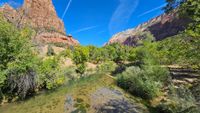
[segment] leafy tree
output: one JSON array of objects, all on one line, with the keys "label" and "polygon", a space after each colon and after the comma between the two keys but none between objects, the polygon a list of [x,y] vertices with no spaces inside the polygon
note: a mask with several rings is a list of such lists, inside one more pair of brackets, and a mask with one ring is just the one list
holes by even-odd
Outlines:
[{"label": "leafy tree", "polygon": [[170,37],[162,41],[157,43],[157,50],[158,52],[156,54],[157,58],[160,59],[160,63],[165,64],[171,64],[169,65],[177,64],[185,66],[193,67],[194,68],[198,68],[200,67],[200,63],[198,59],[200,58],[199,51],[200,50],[198,44],[199,46],[200,39],[198,38],[191,37],[191,36],[184,33],[183,34],[175,35],[177,36]]},{"label": "leafy tree", "polygon": [[133,48],[130,50],[129,59],[128,57],[129,61],[133,61],[142,63],[142,64],[144,63],[143,59],[146,57],[147,57],[147,59],[150,54],[153,58],[153,53],[157,52],[156,51],[156,49],[155,45],[152,44],[152,43],[154,40],[155,39],[153,35],[149,32],[145,32],[141,33],[138,33],[139,36],[142,37],[142,40],[137,43],[141,43],[139,44],[141,45],[135,48]]},{"label": "leafy tree", "polygon": [[187,33],[194,37],[200,37],[200,0],[187,0],[187,1],[183,3],[180,7],[180,10],[179,10],[181,14],[188,17],[192,19],[193,21],[189,26],[188,31],[187,29]]},{"label": "leafy tree", "polygon": [[187,33],[191,35],[191,36],[198,37],[200,36],[200,0],[166,0],[167,4],[168,2],[167,6],[163,9],[167,12],[169,12],[175,9],[177,9],[179,14],[179,16],[184,16],[191,19],[192,21],[189,26],[187,30]]},{"label": "leafy tree", "polygon": [[89,60],[94,63],[99,63],[99,62],[104,60],[102,53],[102,49],[100,48],[98,48],[94,46],[88,46],[89,52]]},{"label": "leafy tree", "polygon": [[29,40],[32,35],[32,30],[28,28],[24,28],[19,30],[9,23],[2,18],[0,18],[0,69],[0,87],[4,93],[10,92],[12,95],[16,94],[21,98],[23,99],[28,93],[34,91],[34,90],[36,86],[36,71],[37,59],[36,54],[33,50],[32,46]]},{"label": "leafy tree", "polygon": [[117,62],[115,63],[120,63],[127,60],[127,56],[129,55],[129,50],[130,50],[128,46],[125,46],[117,43],[113,43],[115,44],[108,45],[104,47],[104,50],[107,52],[105,54],[109,55],[106,57],[109,58],[111,60]]},{"label": "leafy tree", "polygon": [[39,83],[40,87],[44,87],[48,89],[51,89],[56,87],[64,83],[65,78],[63,73],[62,72],[62,71],[58,63],[58,61],[55,57],[51,57],[51,58],[46,59],[40,63],[38,70],[39,74]]},{"label": "leafy tree", "polygon": [[180,5],[186,1],[187,0],[166,0],[167,4],[163,9],[167,12],[169,12],[180,6]]},{"label": "leafy tree", "polygon": [[87,47],[77,46],[73,51],[73,60],[75,64],[76,64],[78,68],[77,67],[77,72],[80,72],[78,73],[83,74],[85,71],[85,63],[88,61],[89,57],[89,51]]}]

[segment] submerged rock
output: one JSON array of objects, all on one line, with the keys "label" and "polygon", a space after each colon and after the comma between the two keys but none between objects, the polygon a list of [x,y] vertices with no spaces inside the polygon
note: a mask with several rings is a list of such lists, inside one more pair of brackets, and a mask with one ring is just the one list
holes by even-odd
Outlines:
[{"label": "submerged rock", "polygon": [[145,113],[147,112],[139,103],[128,100],[123,94],[123,93],[119,91],[114,89],[104,88],[99,88],[95,93],[91,94],[91,105],[95,112],[98,113]]}]

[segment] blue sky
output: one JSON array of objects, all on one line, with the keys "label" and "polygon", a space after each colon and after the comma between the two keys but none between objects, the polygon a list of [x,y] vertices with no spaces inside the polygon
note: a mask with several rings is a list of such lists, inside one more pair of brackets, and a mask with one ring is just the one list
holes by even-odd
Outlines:
[{"label": "blue sky", "polygon": [[[82,45],[90,45],[101,46],[109,40],[112,36],[114,34],[118,32],[123,31],[127,29],[136,27],[137,25],[149,20],[150,19],[163,13],[164,12],[160,9],[165,5],[165,0],[53,0],[53,3],[56,9],[58,16],[64,21],[67,34],[72,34],[74,38],[78,40]],[[8,2],[10,4],[15,7],[19,7],[23,2],[23,0],[0,0],[0,5],[5,4],[3,3]]]}]

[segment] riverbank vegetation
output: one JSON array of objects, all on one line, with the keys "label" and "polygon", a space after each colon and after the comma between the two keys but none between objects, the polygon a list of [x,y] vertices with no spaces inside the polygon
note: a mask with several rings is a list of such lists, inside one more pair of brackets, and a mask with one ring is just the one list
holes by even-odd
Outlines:
[{"label": "riverbank vegetation", "polygon": [[[0,103],[9,103],[17,101],[23,101],[28,98],[31,98],[43,91],[50,92],[56,91],[59,87],[66,86],[66,87],[73,81],[83,80],[86,77],[94,77],[97,82],[98,80],[98,76],[103,76],[107,75],[113,78],[111,83],[123,89],[128,93],[142,100],[144,104],[148,107],[150,112],[155,113],[199,113],[199,95],[200,89],[198,80],[191,84],[183,84],[179,85],[175,84],[173,80],[175,77],[171,76],[175,73],[169,70],[170,66],[182,67],[179,69],[190,69],[188,70],[184,70],[183,76],[187,72],[193,71],[199,75],[200,65],[200,27],[199,23],[200,17],[199,12],[199,1],[190,0],[179,2],[169,1],[167,0],[166,12],[177,8],[177,9],[181,16],[190,16],[192,21],[191,22],[186,30],[174,36],[165,39],[161,41],[155,41],[154,36],[148,32],[137,33],[144,39],[139,41],[137,47],[133,47],[122,45],[117,43],[103,46],[105,47],[85,46],[74,46],[66,47],[65,50],[58,54],[55,53],[51,45],[48,46],[48,50],[46,56],[40,56],[36,46],[30,41],[36,32],[29,28],[23,28],[19,29],[14,26],[1,17],[0,20]],[[69,58],[73,63],[71,66],[63,66],[63,59]],[[93,64],[94,69],[88,69],[88,63]],[[91,88],[94,81],[86,81],[91,83]],[[80,83],[77,87],[83,84]]]}]

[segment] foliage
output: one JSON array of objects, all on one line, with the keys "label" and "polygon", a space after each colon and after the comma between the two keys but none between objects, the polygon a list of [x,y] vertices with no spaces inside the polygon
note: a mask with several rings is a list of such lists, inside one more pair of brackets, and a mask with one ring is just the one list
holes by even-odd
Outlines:
[{"label": "foliage", "polygon": [[192,19],[193,21],[189,26],[188,30],[187,28],[187,33],[192,36],[195,37],[200,37],[200,0],[188,0],[182,4],[179,11],[180,11],[181,14]]},{"label": "foliage", "polygon": [[108,60],[111,60],[117,63],[120,63],[127,60],[128,59],[127,57],[129,54],[129,50],[130,50],[128,46],[124,46],[120,44],[116,43],[113,44],[109,45],[108,45],[103,48],[106,53],[104,54],[107,54],[103,56],[105,56],[106,59],[106,57],[110,59]]},{"label": "foliage", "polygon": [[81,74],[85,74],[84,73],[86,69],[85,63],[88,61],[89,56],[89,52],[88,48],[79,46],[78,46],[74,48],[73,53],[73,60],[74,62],[77,66],[77,72]]},{"label": "foliage", "polygon": [[174,86],[170,86],[169,94],[168,96],[169,100],[168,101],[159,103],[155,108],[157,112],[168,113],[199,113],[199,109],[196,105],[195,99],[194,98],[192,94],[189,90],[190,89],[185,88],[182,86],[178,88],[174,88]]},{"label": "foliage", "polygon": [[[30,28],[26,28],[18,29],[14,26],[6,21],[2,18],[0,18],[0,73],[0,94],[2,99],[2,95],[7,96],[12,100],[12,98],[14,98],[18,97],[21,99],[23,99],[28,96],[33,94],[39,89],[44,88],[51,89],[56,87],[64,83],[69,73],[68,72],[63,70],[58,64],[59,56],[53,57],[48,58],[43,60],[39,58],[30,40],[34,32]],[[49,47],[49,52],[52,56],[53,55],[52,48]]]},{"label": "foliage", "polygon": [[65,81],[65,77],[60,67],[59,66],[57,59],[56,60],[53,56],[52,58],[48,58],[43,61],[39,67],[38,71],[40,75],[39,78],[39,82],[41,86],[39,87],[46,87],[47,89],[51,89],[56,87],[64,83]]},{"label": "foliage", "polygon": [[167,4],[163,9],[166,11],[164,12],[169,12],[173,10],[178,7],[186,1],[187,0],[166,0]]},{"label": "foliage", "polygon": [[67,46],[67,44],[60,42],[56,42],[58,43],[53,43],[51,44],[57,47],[66,48]]},{"label": "foliage", "polygon": [[169,77],[169,73],[167,69],[161,67],[159,63],[156,59],[156,57],[151,53],[155,52],[155,48],[151,43],[153,39],[153,36],[149,35],[147,34],[149,33],[144,33],[146,34],[145,37],[146,37],[142,43],[142,46],[139,47],[134,50],[131,50],[131,54],[129,59],[135,61],[137,66],[138,67],[131,67],[126,70],[126,71],[119,75],[118,76],[118,85],[132,93],[136,95],[145,99],[151,99],[157,96],[161,93],[160,89],[168,79]]},{"label": "foliage", "polygon": [[200,102],[200,81],[197,81],[190,89],[193,95],[199,104]]},{"label": "foliage", "polygon": [[108,73],[112,72],[116,69],[117,65],[113,62],[112,61],[108,61],[103,63],[99,65],[98,64],[97,71],[102,73],[103,72]]},{"label": "foliage", "polygon": [[[126,71],[119,75],[118,76],[118,85],[131,93],[142,98],[147,99],[151,99],[157,96],[161,93],[160,88],[161,88],[163,84],[162,83],[164,82],[160,82],[163,80],[156,79],[150,75],[147,74],[149,74],[148,71],[140,69],[139,67],[131,67],[126,70]],[[157,72],[155,72],[154,71],[155,77]]]},{"label": "foliage", "polygon": [[72,58],[73,56],[72,50],[70,48],[66,48],[65,50],[59,53],[59,56],[68,57],[68,58]]},{"label": "foliage", "polygon": [[191,66],[194,68],[196,68],[200,67],[200,63],[198,59],[200,58],[199,50],[200,50],[198,45],[199,45],[200,40],[199,38],[195,38],[185,34],[180,34],[175,36],[174,36],[157,43],[157,51],[159,52],[152,52],[154,53],[156,57],[160,59],[160,63],[165,64],[171,64],[169,65],[175,64]]},{"label": "foliage", "polygon": [[103,61],[104,61],[103,53],[103,49],[102,48],[98,48],[94,46],[88,46],[89,52],[89,61],[95,63],[99,63]]},{"label": "foliage", "polygon": [[84,74],[86,70],[86,66],[84,62],[83,64],[78,64],[77,67],[76,72],[81,74],[82,76]]},{"label": "foliage", "polygon": [[195,37],[199,37],[200,35],[200,0],[166,0],[167,4],[168,3],[164,9],[167,12],[169,12],[175,9],[179,10],[178,11],[179,16],[183,16],[191,19],[192,21],[189,26],[187,30],[187,33],[192,36]]},{"label": "foliage", "polygon": [[80,46],[78,46],[74,48],[76,49],[73,50],[73,60],[76,65],[85,63],[87,60],[88,62],[89,52],[88,48]]},{"label": "foliage", "polygon": [[[154,41],[154,36],[149,32],[144,32],[142,33],[138,33],[139,36],[142,37],[143,40],[138,42],[141,43],[138,45],[141,45],[135,48],[133,48],[130,50],[130,54],[128,59],[129,61],[133,61],[141,63],[145,61],[143,61],[141,60],[145,57],[147,57],[151,54],[149,53],[154,53],[156,52],[155,48],[156,50],[156,46],[151,43]],[[152,54],[151,57],[153,57]]]},{"label": "foliage", "polygon": [[29,40],[33,33],[31,29],[27,28],[26,28],[19,30],[9,23],[7,22],[2,18],[0,18],[0,69],[0,85],[2,89],[2,92],[5,93],[9,92],[12,94],[18,93],[17,94],[20,98],[24,98],[29,92],[29,91],[33,91],[36,86],[35,78],[36,79],[37,78],[36,73],[35,75],[36,71],[37,59],[36,54],[33,50],[32,46]]},{"label": "foliage", "polygon": [[48,45],[47,56],[51,56],[55,55],[54,48],[53,50],[52,45]]}]

